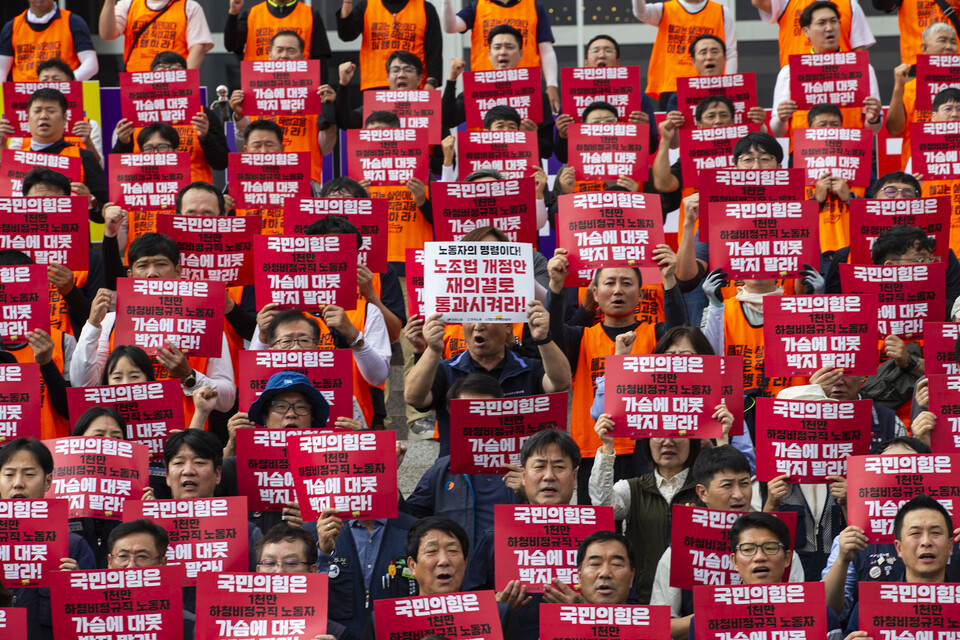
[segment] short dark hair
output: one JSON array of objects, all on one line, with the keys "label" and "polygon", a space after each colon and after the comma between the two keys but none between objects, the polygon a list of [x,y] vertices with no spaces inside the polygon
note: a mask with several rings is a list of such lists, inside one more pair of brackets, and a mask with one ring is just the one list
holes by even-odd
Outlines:
[{"label": "short dark hair", "polygon": [[33,167],[24,178],[22,189],[22,195],[26,196],[33,187],[37,185],[43,185],[61,191],[64,196],[69,196],[71,193],[71,187],[70,180],[63,174],[45,167]]},{"label": "short dark hair", "polygon": [[586,121],[587,116],[594,111],[608,111],[619,117],[619,115],[616,107],[605,101],[597,100],[588,105],[581,114],[581,120]]},{"label": "short dark hair", "polygon": [[[621,268],[619,267],[599,267],[594,273],[592,281],[592,285],[598,285],[599,283],[600,274],[604,269],[609,268]],[[642,288],[643,282],[642,273],[638,267],[632,267],[633,272],[636,276],[638,282],[638,286]]]},{"label": "short dark hair", "polygon": [[665,332],[657,342],[653,350],[652,354],[664,354],[671,347],[678,342],[685,338],[690,341],[696,353],[700,355],[715,355],[713,347],[699,328],[688,325],[683,325],[674,327]]},{"label": "short dark hair", "polygon": [[830,103],[821,103],[815,105],[809,109],[806,116],[808,127],[812,127],[812,123],[818,115],[832,115],[841,119],[841,125],[842,123],[842,112],[838,106]]},{"label": "short dark hair", "polygon": [[723,39],[711,33],[705,33],[696,37],[691,43],[688,49],[689,56],[694,57],[697,45],[702,41],[707,40],[714,40],[719,44],[725,56],[727,52],[725,43]]},{"label": "short dark hair", "polygon": [[398,60],[403,63],[413,66],[417,71],[418,75],[423,75],[423,62],[417,56],[410,52],[401,50],[398,50],[391,53],[385,64],[385,67],[388,71],[394,60]]},{"label": "short dark hair", "polygon": [[0,448],[0,469],[4,466],[13,458],[15,454],[25,450],[34,456],[41,467],[45,476],[53,473],[54,465],[52,454],[45,444],[39,440],[33,438],[19,437],[9,441]]},{"label": "short dark hair", "polygon": [[64,94],[58,90],[50,87],[44,87],[38,89],[32,93],[28,99],[26,107],[28,113],[34,102],[50,102],[57,103],[60,107],[63,113],[66,114],[68,110],[68,102]]},{"label": "short dark hair", "polygon": [[[761,131],[756,131],[747,134],[736,142],[733,149],[733,154],[734,164],[738,161],[739,157],[755,149],[760,152],[772,155],[777,159],[778,164],[782,163],[784,155],[782,146],[779,143],[776,138],[769,134]],[[825,0],[816,0],[817,4]]]},{"label": "short dark hair", "polygon": [[303,321],[308,323],[311,328],[312,337],[319,342],[320,334],[320,329],[317,320],[309,314],[299,309],[288,309],[277,314],[269,323],[265,337],[268,347],[274,340],[277,332],[282,325]]},{"label": "short dark hair", "polygon": [[169,546],[169,533],[162,527],[149,519],[141,518],[127,522],[119,523],[113,528],[108,537],[107,542],[107,547],[108,553],[112,554],[114,548],[118,541],[128,536],[143,533],[147,534],[152,536],[160,556],[165,556]]},{"label": "short dark hair", "polygon": [[525,466],[528,459],[533,455],[541,452],[549,446],[557,445],[564,456],[570,458],[574,468],[578,468],[581,461],[580,447],[568,432],[560,430],[547,428],[538,432],[525,441],[521,449],[521,466]]},{"label": "short dark hair", "polygon": [[872,197],[876,197],[879,192],[888,184],[896,182],[908,183],[915,190],[918,195],[921,193],[921,186],[918,180],[912,174],[901,171],[894,171],[883,175],[875,181],[871,194]]},{"label": "short dark hair", "polygon": [[507,105],[496,105],[486,112],[483,121],[483,129],[489,129],[497,120],[504,120],[515,123],[519,127],[521,120],[519,112],[515,109]]},{"label": "short dark hair", "polygon": [[203,181],[193,181],[179,190],[175,199],[175,213],[180,214],[182,210],[182,205],[183,199],[186,193],[192,190],[198,190],[205,191],[212,194],[217,198],[219,215],[222,216],[226,215],[226,207],[224,197],[220,190],[219,190],[211,184]]},{"label": "short dark hair", "polygon": [[523,35],[519,30],[507,24],[499,24],[491,29],[488,34],[487,41],[488,48],[491,45],[492,41],[496,36],[505,34],[513,37],[518,43],[519,48],[523,49]]},{"label": "short dark hair", "polygon": [[94,406],[86,410],[77,420],[70,435],[76,437],[83,436],[94,420],[101,417],[107,417],[115,421],[121,429],[123,433],[122,439],[126,439],[126,424],[124,418],[114,407],[108,406]]},{"label": "short dark hair", "polygon": [[599,34],[590,39],[587,44],[585,50],[589,50],[590,46],[595,42],[601,40],[605,40],[611,42],[613,45],[615,50],[615,54],[618,60],[621,56],[621,48],[617,40],[616,40],[611,36],[604,34]]},{"label": "short dark hair", "polygon": [[469,538],[461,525],[450,518],[439,516],[428,516],[420,519],[409,529],[406,546],[407,556],[417,561],[420,544],[423,538],[431,531],[438,530],[458,539],[465,559],[469,556],[470,547]]},{"label": "short dark hair", "polygon": [[398,115],[394,112],[382,110],[378,110],[370,113],[364,121],[364,126],[368,127],[373,124],[383,125],[388,128],[401,128],[401,121]]},{"label": "short dark hair", "polygon": [[951,516],[945,507],[938,501],[926,494],[922,493],[916,495],[900,507],[894,519],[893,528],[893,532],[895,540],[900,541],[904,522],[906,515],[913,511],[922,510],[933,510],[939,512],[943,517],[945,521],[947,531],[952,533],[953,528]]},{"label": "short dark hair", "polygon": [[600,530],[592,533],[582,540],[578,547],[577,554],[577,568],[581,571],[583,563],[586,558],[587,550],[589,546],[595,543],[601,543],[609,541],[614,541],[618,542],[624,546],[626,550],[626,554],[630,569],[636,568],[636,556],[629,539],[621,533],[612,531]]},{"label": "short dark hair", "polygon": [[304,230],[304,235],[356,235],[357,247],[359,250],[363,245],[363,239],[362,235],[355,225],[345,216],[337,215],[331,215],[315,220]]},{"label": "short dark hair", "polygon": [[169,467],[170,462],[180,451],[184,447],[189,448],[198,458],[211,460],[215,467],[222,467],[223,457],[223,447],[216,435],[210,432],[197,429],[186,429],[172,434],[168,437],[164,443],[163,461],[165,469]]},{"label": "short dark hair", "polygon": [[806,28],[811,26],[813,19],[813,14],[817,11],[823,9],[830,9],[839,20],[841,17],[840,11],[834,3],[827,0],[816,0],[806,7],[802,12],[798,20],[798,24],[801,29]]},{"label": "short dark hair", "polygon": [[263,550],[266,545],[300,541],[303,546],[307,565],[316,565],[318,560],[318,551],[316,541],[312,534],[299,526],[293,527],[284,522],[275,525],[266,532],[255,544],[254,550],[257,563],[262,559]]},{"label": "short dark hair", "polygon": [[148,232],[135,239],[130,245],[128,251],[128,264],[132,265],[138,260],[143,257],[162,255],[172,261],[175,266],[180,265],[180,252],[176,242],[167,235],[154,232]]},{"label": "short dark hair", "polygon": [[936,251],[936,240],[929,237],[925,231],[919,227],[908,225],[894,225],[886,230],[877,237],[871,250],[871,260],[876,265],[881,265],[885,260],[905,255],[911,248],[920,251],[926,250],[932,252]]},{"label": "short dark hair", "polygon": [[503,175],[496,169],[489,167],[484,167],[471,172],[462,180],[465,182],[473,182],[483,178],[490,178],[494,180],[504,180]]},{"label": "short dark hair", "polygon": [[497,241],[504,242],[508,242],[510,241],[507,235],[501,230],[493,226],[489,226],[477,227],[467,233],[461,238],[460,242],[474,242],[481,241],[488,235],[492,235],[497,238]]},{"label": "short dark hair", "polygon": [[783,546],[785,552],[793,547],[789,530],[784,522],[773,514],[762,512],[748,512],[739,517],[732,526],[728,535],[731,553],[736,552],[742,533],[750,529],[762,529],[774,534]]},{"label": "short dark hair", "polygon": [[927,454],[932,453],[931,447],[916,438],[908,436],[901,436],[889,439],[873,447],[871,454],[876,455],[882,454],[891,447],[899,445],[907,447],[911,449],[918,454]]},{"label": "short dark hair", "polygon": [[744,473],[751,475],[750,463],[744,454],[730,444],[721,446],[713,447],[700,451],[691,469],[691,474],[696,484],[708,487],[716,475],[725,471],[736,473]]},{"label": "short dark hair", "polygon": [[937,93],[933,100],[932,107],[932,111],[937,111],[942,104],[956,103],[960,103],[960,89],[953,87],[948,87]]},{"label": "short dark hair", "polygon": [[243,133],[244,144],[246,144],[250,136],[253,132],[261,130],[273,133],[281,144],[283,144],[284,134],[284,128],[276,122],[271,120],[261,119],[252,122],[247,126]]},{"label": "short dark hair", "polygon": [[187,61],[183,56],[173,51],[163,51],[156,54],[150,64],[151,71],[160,65],[177,65],[183,69],[187,69]]},{"label": "short dark hair", "polygon": [[284,29],[275,33],[271,38],[269,44],[271,48],[279,37],[290,36],[294,37],[297,41],[301,54],[305,49],[305,42],[301,36],[296,31],[288,29]]},{"label": "short dark hair", "polygon": [[134,345],[117,345],[110,353],[105,363],[99,384],[102,385],[108,385],[110,375],[116,367],[119,360],[123,358],[129,359],[135,367],[141,370],[148,381],[152,381],[156,378],[152,360],[142,348]]},{"label": "short dark hair", "polygon": [[4,249],[0,251],[0,266],[17,266],[34,264],[34,260],[26,254],[16,249]]},{"label": "short dark hair", "polygon": [[344,193],[349,195],[344,197],[362,198],[370,198],[369,192],[356,180],[347,176],[340,176],[324,183],[321,188],[319,193],[319,197],[342,197],[334,194],[339,194]]},{"label": "short dark hair", "polygon": [[76,77],[73,69],[64,61],[58,57],[54,57],[43,61],[37,64],[36,73],[38,77],[45,71],[48,69],[55,69],[61,72],[68,77],[71,81],[75,81]]},{"label": "short dark hair", "polygon": [[[689,468],[693,466],[701,450],[701,439],[697,438],[689,438],[689,454],[683,466],[685,468]],[[639,440],[641,452],[649,463],[656,468],[653,458],[651,446],[650,442],[651,438],[643,438]]]},{"label": "short dark hair", "polygon": [[178,150],[180,145],[180,138],[176,129],[170,124],[163,122],[153,122],[142,128],[137,136],[137,144],[141,149],[148,139],[157,133],[172,146],[174,151]]},{"label": "short dark hair", "polygon": [[727,107],[732,117],[736,114],[735,108],[731,100],[724,95],[716,94],[704,98],[699,101],[694,112],[694,118],[698,123],[702,118],[704,113],[710,108],[717,104],[722,104]]},{"label": "short dark hair", "polygon": [[478,396],[482,396],[494,398],[504,398],[503,391],[498,381],[494,378],[488,375],[476,373],[472,373],[454,382],[447,393],[448,405],[450,400],[457,399],[466,393]]}]

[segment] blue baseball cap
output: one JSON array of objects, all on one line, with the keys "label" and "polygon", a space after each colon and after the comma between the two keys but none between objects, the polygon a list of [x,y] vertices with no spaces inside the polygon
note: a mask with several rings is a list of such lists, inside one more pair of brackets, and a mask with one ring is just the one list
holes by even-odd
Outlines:
[{"label": "blue baseball cap", "polygon": [[330,408],[326,400],[305,375],[294,372],[278,372],[269,378],[265,389],[262,393],[250,406],[248,412],[250,420],[259,425],[264,425],[264,415],[269,409],[269,405],[273,397],[281,393],[292,392],[301,392],[313,406],[311,427],[318,428],[325,427],[329,418]]}]

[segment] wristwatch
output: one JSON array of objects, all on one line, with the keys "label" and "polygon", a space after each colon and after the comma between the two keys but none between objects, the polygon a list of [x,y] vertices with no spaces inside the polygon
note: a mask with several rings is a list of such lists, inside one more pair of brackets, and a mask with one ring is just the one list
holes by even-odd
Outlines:
[{"label": "wristwatch", "polygon": [[902,371],[911,372],[919,363],[919,358],[915,353],[910,353],[906,366],[902,367]]},{"label": "wristwatch", "polygon": [[191,369],[190,373],[186,377],[182,379],[182,386],[187,389],[191,389],[196,386],[197,382],[197,374],[195,370]]},{"label": "wristwatch", "polygon": [[363,347],[364,343],[364,335],[361,330],[358,335],[354,341],[350,343],[349,347],[352,349],[358,349]]},{"label": "wristwatch", "polygon": [[533,339],[532,341],[535,345],[540,346],[548,344],[553,341],[552,334],[548,329],[548,333],[545,338],[541,340]]}]

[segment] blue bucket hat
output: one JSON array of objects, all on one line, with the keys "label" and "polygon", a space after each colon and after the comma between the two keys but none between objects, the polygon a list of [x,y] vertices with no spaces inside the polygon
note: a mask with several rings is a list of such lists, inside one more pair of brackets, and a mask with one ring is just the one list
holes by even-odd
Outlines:
[{"label": "blue bucket hat", "polygon": [[265,389],[262,393],[250,406],[248,412],[250,420],[259,425],[264,425],[264,414],[269,411],[269,405],[273,397],[281,393],[292,392],[301,392],[313,406],[311,427],[321,428],[326,426],[329,417],[330,409],[328,403],[321,393],[313,386],[305,375],[294,372],[278,372],[269,378]]}]

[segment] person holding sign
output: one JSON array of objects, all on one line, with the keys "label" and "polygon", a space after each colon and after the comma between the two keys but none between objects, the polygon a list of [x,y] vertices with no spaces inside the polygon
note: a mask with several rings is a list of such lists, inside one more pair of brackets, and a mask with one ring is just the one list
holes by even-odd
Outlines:
[{"label": "person holding sign", "polygon": [[[616,182],[608,181],[576,181],[574,166],[567,164],[560,169],[557,175],[557,181],[563,194],[568,194],[577,191],[579,186],[592,185],[600,188],[595,190],[602,190],[608,185],[621,187],[627,191],[640,192],[642,185],[628,175],[620,174]],[[582,114],[582,123],[587,124],[616,124],[618,120],[616,108],[605,102],[597,101],[586,107]],[[568,135],[569,125],[573,123],[573,117],[568,114],[563,114],[557,118],[557,131],[555,143],[555,154],[560,162],[568,162]],[[649,129],[655,130],[656,126]]]},{"label": "person holding sign", "polygon": [[[949,196],[953,205],[951,214],[950,231],[950,246],[954,253],[960,253],[960,208],[957,204],[957,199],[960,194],[960,180],[924,180],[922,192],[924,196]],[[950,87],[938,92],[933,101],[930,122],[960,122],[960,89]],[[906,171],[911,172],[912,160],[907,165]]]},{"label": "person holding sign", "polygon": [[187,60],[187,69],[199,69],[207,52],[213,49],[214,45],[203,9],[196,0],[158,0],[107,0],[102,8],[99,19],[99,34],[106,42],[124,36],[123,60],[126,72],[148,71],[150,63],[158,52],[170,50],[175,51]]},{"label": "person holding sign", "polygon": [[618,532],[606,531],[597,531],[581,541],[577,551],[577,565],[580,582],[582,600],[589,604],[617,605],[627,603],[629,595],[633,586],[637,563],[633,548],[628,538]]},{"label": "person holding sign", "polygon": [[[256,3],[250,9],[244,10],[244,0],[231,0],[223,33],[225,48],[234,53],[242,60],[265,60],[269,58],[270,41],[277,32],[284,30],[294,31],[305,41],[304,58],[328,61],[332,54],[321,12],[310,5],[296,0],[282,4],[268,1]],[[325,62],[321,66],[320,84],[327,83],[327,66]]]},{"label": "person holding sign", "polygon": [[[387,88],[391,91],[417,91],[422,84],[423,70],[423,64],[417,56],[407,51],[398,50],[390,54],[386,61],[386,76]],[[337,95],[335,103],[337,126],[342,129],[360,129],[363,125],[363,106],[355,108],[351,104],[349,85],[355,74],[357,67],[353,62],[348,61],[341,64],[338,69],[338,86],[335,87]]]},{"label": "person holding sign", "polygon": [[[50,451],[41,441],[25,438],[17,438],[0,447],[0,500],[42,500],[52,485],[54,462]],[[54,636],[51,615],[50,592],[49,588],[14,588],[13,593],[16,606],[27,609],[28,635],[29,640],[53,640]],[[60,535],[69,534],[68,557],[60,559],[60,571],[92,570],[97,568],[94,555],[86,541],[78,535],[61,530]]]},{"label": "person holding sign", "polygon": [[98,73],[99,65],[88,25],[80,15],[58,7],[56,0],[30,0],[28,9],[5,24],[0,32],[0,79],[6,80],[12,69],[14,82],[38,81],[38,66],[48,59],[61,59],[72,70],[76,70],[77,80],[89,80]]},{"label": "person holding sign", "polygon": [[[763,21],[770,24],[776,23],[779,28],[779,58],[781,68],[789,64],[789,55],[809,53],[811,44],[808,34],[803,32],[803,24],[799,21],[803,10],[821,0],[751,0],[752,5],[757,8]],[[840,0],[837,4],[839,12],[839,32],[840,44],[843,51],[858,51],[865,50],[876,43],[875,39],[858,0]]]},{"label": "person holding sign", "polygon": [[[99,162],[103,166],[103,156],[102,131],[98,122],[87,117],[73,123],[68,142],[80,142],[81,148],[92,151],[97,157]],[[79,80],[72,69],[62,60],[58,58],[51,58],[37,65],[38,82],[44,83],[63,82],[70,82]]]},{"label": "person holding sign", "polygon": [[167,564],[167,552],[169,545],[169,534],[164,528],[150,520],[143,518],[127,522],[117,522],[107,541],[108,554],[106,568],[111,569],[141,568],[155,566],[163,566]]}]

